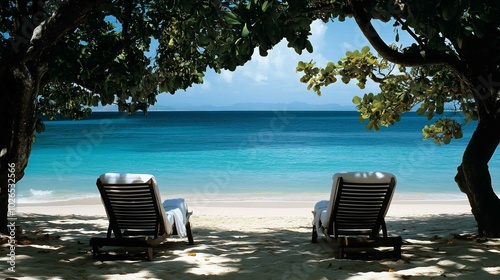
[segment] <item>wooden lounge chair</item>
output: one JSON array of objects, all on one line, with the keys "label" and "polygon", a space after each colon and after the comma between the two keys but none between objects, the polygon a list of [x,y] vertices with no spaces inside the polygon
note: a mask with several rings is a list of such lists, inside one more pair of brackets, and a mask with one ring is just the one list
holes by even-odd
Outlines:
[{"label": "wooden lounge chair", "polygon": [[192,212],[187,212],[187,208],[183,199],[167,200],[163,204],[184,203],[179,208],[171,209],[164,209],[154,176],[147,174],[128,174],[108,173],[100,176],[96,182],[109,220],[109,224],[106,237],[93,237],[90,241],[93,251],[93,257],[98,259],[101,255],[99,248],[105,246],[142,247],[147,247],[147,256],[149,260],[153,260],[153,247],[165,241],[167,237],[180,231],[187,234],[189,244],[193,244],[193,238],[189,218]]},{"label": "wooden lounge chair", "polygon": [[[338,244],[339,258],[360,258],[371,259],[390,258],[399,259],[401,255],[402,238],[400,236],[394,237],[388,237],[385,221],[385,217],[396,186],[396,179],[394,174],[378,172],[346,172],[333,175],[333,183],[330,200],[319,201],[315,206],[312,236],[312,243],[317,243],[318,232],[322,232],[328,241]],[[376,250],[383,247],[392,247],[393,251]],[[382,237],[380,237],[380,231],[382,231]]]}]

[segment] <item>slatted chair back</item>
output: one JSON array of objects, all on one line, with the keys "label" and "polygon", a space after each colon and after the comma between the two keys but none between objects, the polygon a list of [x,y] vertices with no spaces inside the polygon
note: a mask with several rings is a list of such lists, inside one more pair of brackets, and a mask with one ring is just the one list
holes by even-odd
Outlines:
[{"label": "slatted chair back", "polygon": [[97,186],[100,192],[109,220],[109,224],[107,238],[111,238],[111,232],[118,238],[129,236],[154,236],[154,239],[166,233],[166,220],[164,212],[162,209],[158,188],[155,180],[153,176],[149,177],[141,177],[135,178],[130,176],[126,178],[118,178],[114,180],[107,180],[101,177],[97,181]]},{"label": "slatted chair back", "polygon": [[392,198],[396,184],[395,176],[389,173],[373,172],[368,173],[338,173],[334,178],[332,193],[332,199],[327,214],[329,218],[328,225],[328,233],[336,238],[340,235],[367,235],[373,238],[379,235],[381,228],[384,237],[387,237],[387,231],[385,223],[385,216]]}]

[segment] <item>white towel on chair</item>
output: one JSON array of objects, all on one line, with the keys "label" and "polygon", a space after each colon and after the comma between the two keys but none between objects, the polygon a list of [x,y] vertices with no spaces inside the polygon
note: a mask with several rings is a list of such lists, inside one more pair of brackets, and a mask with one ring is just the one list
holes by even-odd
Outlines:
[{"label": "white towel on chair", "polygon": [[178,198],[176,199],[170,199],[166,200],[162,203],[164,210],[165,210],[169,228],[168,227],[167,232],[172,232],[172,226],[175,221],[177,233],[181,238],[187,236],[187,233],[185,225],[187,222],[187,206],[183,198]]},{"label": "white towel on chair", "polygon": [[314,209],[315,214],[314,216],[313,225],[317,227],[318,228],[324,223],[326,222],[326,214],[328,206],[330,201],[326,200],[321,200],[316,203]]}]

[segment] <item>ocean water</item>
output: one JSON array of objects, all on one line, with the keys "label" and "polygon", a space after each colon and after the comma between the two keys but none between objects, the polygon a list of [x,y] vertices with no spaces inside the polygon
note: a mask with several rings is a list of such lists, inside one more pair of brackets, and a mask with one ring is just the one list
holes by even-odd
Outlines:
[{"label": "ocean water", "polygon": [[[457,200],[466,199],[465,195],[460,192],[453,178],[475,124],[467,125],[463,139],[453,141],[450,145],[436,146],[431,140],[422,141],[421,128],[430,122],[414,113],[405,113],[401,122],[377,132],[367,131],[364,124],[358,122],[358,112],[305,112],[278,110],[262,112],[249,111],[241,112],[151,112],[147,115],[139,114],[128,116],[120,113],[96,112],[89,119],[80,121],[62,120],[46,121],[46,132],[37,135],[25,177],[17,184],[16,192],[20,203],[68,200],[87,197],[99,197],[95,183],[99,174],[111,172],[148,173],[156,177],[163,196],[181,195],[185,196],[206,195],[222,199],[229,197],[243,199],[253,196],[278,199],[305,199],[310,195],[329,195],[333,174],[342,171],[381,171],[395,173],[398,181],[396,196],[400,199],[434,199]],[[500,157],[497,152],[489,164],[494,186],[498,194],[500,178]]]}]

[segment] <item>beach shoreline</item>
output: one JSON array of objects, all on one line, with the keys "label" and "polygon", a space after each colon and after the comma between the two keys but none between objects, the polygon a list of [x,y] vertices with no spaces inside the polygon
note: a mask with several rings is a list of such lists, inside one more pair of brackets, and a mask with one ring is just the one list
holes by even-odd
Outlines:
[{"label": "beach shoreline", "polygon": [[[252,197],[248,195],[245,199],[237,200],[233,198],[227,199],[195,199],[185,198],[190,210],[200,214],[211,215],[246,216],[253,216],[257,215],[266,216],[274,216],[291,215],[299,216],[310,215],[315,203],[320,200],[307,199],[299,200],[275,200],[271,199],[263,200],[261,196]],[[411,200],[393,199],[388,211],[387,216],[393,216],[398,217],[410,215],[465,214],[471,213],[468,201],[464,200]],[[16,212],[29,214],[30,213],[54,215],[80,215],[84,216],[101,215],[105,215],[105,211],[100,198],[84,198],[72,200],[38,203],[21,203],[17,205]]]}]

